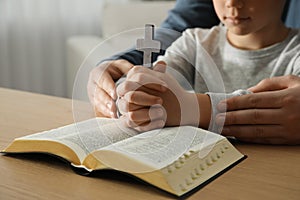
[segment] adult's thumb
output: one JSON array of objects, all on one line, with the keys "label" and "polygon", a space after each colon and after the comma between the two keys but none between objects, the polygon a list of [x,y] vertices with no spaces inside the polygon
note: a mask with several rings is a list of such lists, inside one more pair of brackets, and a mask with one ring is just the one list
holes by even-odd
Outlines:
[{"label": "adult's thumb", "polygon": [[265,79],[261,81],[256,85],[248,89],[249,90],[254,93],[261,92],[272,91],[285,89],[285,88],[289,87],[290,82],[287,80],[285,76],[282,76],[278,77],[274,77]]}]

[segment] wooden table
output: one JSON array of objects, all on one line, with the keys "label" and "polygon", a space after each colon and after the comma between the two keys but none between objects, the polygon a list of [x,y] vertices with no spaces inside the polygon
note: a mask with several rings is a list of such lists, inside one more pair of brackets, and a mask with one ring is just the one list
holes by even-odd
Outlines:
[{"label": "wooden table", "polygon": [[[146,200],[175,199],[174,197],[151,186],[146,185],[126,176],[110,172],[97,175],[93,177],[86,177],[75,174],[67,164],[49,156],[33,155],[5,156],[0,155],[0,199],[6,200],[15,199],[72,199],[129,200]],[[203,188],[187,198],[200,200],[213,199],[231,199],[253,200],[258,199],[273,199],[291,200],[300,198],[300,146],[278,146],[243,144],[237,144],[236,147],[244,154],[248,155],[248,158]],[[68,124],[73,123],[71,100],[66,99],[0,88],[0,149],[5,148],[14,138]],[[83,113],[87,118],[93,116],[89,112],[85,113],[83,108]]]}]

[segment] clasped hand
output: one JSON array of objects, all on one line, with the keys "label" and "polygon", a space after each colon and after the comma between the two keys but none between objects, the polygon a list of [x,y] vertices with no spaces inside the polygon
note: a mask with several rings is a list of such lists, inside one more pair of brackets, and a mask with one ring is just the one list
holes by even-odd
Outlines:
[{"label": "clasped hand", "polygon": [[198,106],[196,95],[186,92],[171,75],[165,73],[166,66],[163,62],[156,64],[153,70],[140,66],[135,66],[128,72],[126,80],[117,87],[117,93],[119,97],[118,104],[119,111],[122,115],[121,119],[125,122],[127,126],[131,127],[139,131],[145,131],[158,128],[161,128],[165,126],[174,126],[191,124],[198,125],[197,117],[193,113],[189,113],[190,116],[186,116],[189,109],[194,103],[196,109]]}]

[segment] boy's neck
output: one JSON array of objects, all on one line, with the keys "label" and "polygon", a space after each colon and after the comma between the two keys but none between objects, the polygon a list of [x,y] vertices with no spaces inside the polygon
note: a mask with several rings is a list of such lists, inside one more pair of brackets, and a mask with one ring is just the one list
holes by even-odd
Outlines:
[{"label": "boy's neck", "polygon": [[284,40],[285,40],[289,33],[290,29],[286,27],[283,23],[270,27],[265,27],[265,30],[261,30],[257,32],[250,33],[246,35],[238,35],[234,34],[229,31],[227,31],[227,38],[230,43],[235,47],[240,49],[249,50],[256,50],[264,48],[283,41]]}]

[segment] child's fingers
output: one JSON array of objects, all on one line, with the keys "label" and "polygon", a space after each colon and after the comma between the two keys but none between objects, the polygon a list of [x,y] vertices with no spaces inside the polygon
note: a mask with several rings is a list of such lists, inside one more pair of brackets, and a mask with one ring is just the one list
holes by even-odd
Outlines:
[{"label": "child's fingers", "polygon": [[160,107],[162,106],[152,106],[149,110],[149,108],[150,107],[137,110],[130,112],[129,111],[126,115],[129,120],[137,124],[138,125],[148,122],[152,121],[153,120],[162,119],[164,116],[164,110]]},{"label": "child's fingers", "polygon": [[145,107],[146,106],[137,105],[132,103],[128,103],[126,100],[121,98],[122,99],[118,99],[117,104],[119,112],[123,115],[129,112],[135,111],[141,109]]},{"label": "child's fingers", "polygon": [[117,92],[118,96],[123,96],[127,93],[131,91],[135,91],[139,90],[147,92],[149,91],[158,92],[165,92],[167,88],[161,85],[158,85],[161,83],[156,84],[152,83],[152,84],[143,85],[138,82],[137,82],[134,80],[129,80],[131,81],[126,81],[120,84],[117,88]]},{"label": "child's fingers", "polygon": [[141,85],[150,89],[151,89],[163,92],[168,85],[161,79],[161,77],[155,74],[145,73],[138,73],[134,75],[133,75],[129,78],[126,80],[137,83]]},{"label": "child's fingers", "polygon": [[147,107],[130,112],[125,113],[124,115],[126,119],[126,125],[132,128],[135,128],[139,126],[146,126],[144,125],[154,122],[152,121],[163,120],[164,122],[165,116],[164,109],[159,105],[154,105],[156,106]]},{"label": "child's fingers", "polygon": [[165,73],[166,69],[166,65],[167,66],[165,62],[163,61],[159,61],[158,64],[157,62],[153,68],[153,70],[158,72]]},{"label": "child's fingers", "polygon": [[137,105],[146,106],[151,106],[156,104],[160,104],[161,105],[163,103],[161,98],[153,95],[151,95],[142,91],[130,91],[125,94],[123,98],[129,103],[132,103]]},{"label": "child's fingers", "polygon": [[167,86],[165,82],[161,79],[162,75],[165,70],[166,66],[158,63],[154,66],[154,70],[152,70],[142,66],[134,66],[127,74],[127,80],[134,81],[139,83],[142,85],[148,84],[151,83],[155,83],[161,85]]}]

